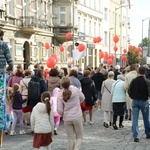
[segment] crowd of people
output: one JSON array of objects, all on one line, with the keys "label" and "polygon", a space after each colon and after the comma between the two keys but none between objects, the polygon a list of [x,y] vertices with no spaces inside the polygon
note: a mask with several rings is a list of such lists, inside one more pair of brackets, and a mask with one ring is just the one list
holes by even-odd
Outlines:
[{"label": "crowd of people", "polygon": [[[103,111],[104,120],[103,125],[107,129],[110,125],[116,130],[124,127],[123,122],[124,118],[127,119],[132,120],[132,128],[134,140],[135,142],[139,142],[138,118],[140,109],[142,112],[145,130],[146,138],[150,138],[149,104],[148,100],[150,93],[150,81],[145,77],[148,77],[146,68],[142,66],[140,67],[135,64],[121,68],[118,64],[114,69],[112,65],[108,67],[103,65],[98,68],[93,68],[88,66],[83,70],[75,66],[71,68],[60,68],[56,67],[49,70],[38,64],[35,64],[34,69],[23,70],[20,64],[13,73],[9,68],[7,68],[8,75],[7,78],[7,99],[6,103],[7,121],[7,128],[9,129],[4,132],[12,136],[16,134],[15,130],[17,121],[19,119],[20,126],[20,130],[19,134],[25,134],[24,125],[30,126],[34,134],[33,147],[36,149],[45,148],[50,149],[52,140],[52,133],[57,136],[60,122],[63,119],[68,140],[68,150],[79,150],[83,139],[83,126],[92,125],[94,124],[93,115],[93,108]],[[40,84],[34,85],[40,88],[40,93],[32,98],[30,98],[29,93],[33,94],[36,87],[29,88],[31,80],[36,80]],[[87,121],[87,110],[89,115],[89,121]],[[119,115],[119,123],[117,126],[117,118]]]}]

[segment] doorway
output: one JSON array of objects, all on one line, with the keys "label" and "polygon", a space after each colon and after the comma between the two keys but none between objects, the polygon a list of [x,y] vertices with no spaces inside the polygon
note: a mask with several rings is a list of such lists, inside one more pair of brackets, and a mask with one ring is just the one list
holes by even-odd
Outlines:
[{"label": "doorway", "polygon": [[24,69],[28,69],[28,68],[30,65],[30,46],[28,41],[25,41],[24,45],[23,46],[24,50],[23,51],[24,65]]}]

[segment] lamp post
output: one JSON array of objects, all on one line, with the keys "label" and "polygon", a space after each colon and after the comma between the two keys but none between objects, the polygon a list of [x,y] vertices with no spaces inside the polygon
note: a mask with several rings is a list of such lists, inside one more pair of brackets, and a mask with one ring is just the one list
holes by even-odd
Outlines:
[{"label": "lamp post", "polygon": [[[144,42],[143,41],[143,22],[146,20],[150,19],[150,17],[143,19],[142,20],[142,39],[141,43]],[[143,50],[143,44],[141,44],[141,47]],[[142,59],[143,57],[143,51],[142,49]]]},{"label": "lamp post", "polygon": [[109,54],[110,56],[111,46],[111,38],[110,31],[115,28],[110,28],[109,31]]},{"label": "lamp post", "polygon": [[[121,6],[116,8],[115,6],[115,23],[114,32],[116,36],[116,29],[117,21],[116,16],[117,16],[116,12],[117,10],[123,8],[121,7],[125,7],[129,6],[130,7],[132,5],[121,5]],[[115,64],[117,64],[116,57],[116,50],[115,53]],[[115,45],[116,47],[116,42]]]}]

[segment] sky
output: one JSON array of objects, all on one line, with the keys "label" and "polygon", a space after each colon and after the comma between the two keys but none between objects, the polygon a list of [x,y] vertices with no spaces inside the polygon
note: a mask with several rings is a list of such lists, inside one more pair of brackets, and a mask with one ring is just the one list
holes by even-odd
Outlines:
[{"label": "sky", "polygon": [[[130,26],[131,27],[129,31],[130,39],[130,44],[133,45],[138,46],[139,43],[141,43],[142,37],[142,19],[143,19],[150,18],[150,0],[130,0],[131,5],[132,5],[130,10],[129,10]],[[143,21],[143,38],[148,37],[149,20],[150,19],[146,19],[148,20]]]}]

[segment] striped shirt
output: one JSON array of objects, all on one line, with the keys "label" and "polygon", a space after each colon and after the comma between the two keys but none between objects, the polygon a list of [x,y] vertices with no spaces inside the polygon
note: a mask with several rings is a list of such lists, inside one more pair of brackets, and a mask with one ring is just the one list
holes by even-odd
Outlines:
[{"label": "striped shirt", "polygon": [[8,64],[12,71],[13,69],[13,61],[11,56],[10,51],[7,44],[1,40],[0,41],[0,72],[4,72],[4,71],[6,67],[6,62]]}]

